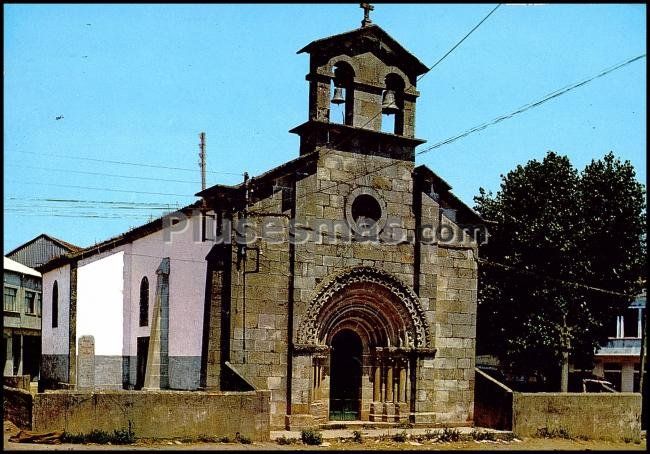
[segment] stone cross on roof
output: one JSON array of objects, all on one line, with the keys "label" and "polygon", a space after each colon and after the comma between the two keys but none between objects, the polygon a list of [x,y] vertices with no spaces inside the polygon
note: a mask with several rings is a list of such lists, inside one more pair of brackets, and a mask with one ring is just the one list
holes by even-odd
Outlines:
[{"label": "stone cross on roof", "polygon": [[365,27],[373,22],[371,20],[370,17],[370,11],[374,11],[374,6],[373,6],[369,3],[360,3],[360,8],[364,8],[364,18],[361,23],[362,27]]}]

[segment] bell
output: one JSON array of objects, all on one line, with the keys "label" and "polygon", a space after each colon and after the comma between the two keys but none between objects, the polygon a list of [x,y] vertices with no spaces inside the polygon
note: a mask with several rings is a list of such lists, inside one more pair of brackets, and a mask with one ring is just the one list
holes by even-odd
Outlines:
[{"label": "bell", "polygon": [[395,92],[392,90],[386,90],[384,93],[382,103],[382,112],[389,115],[398,112],[399,108],[396,103],[395,98]]},{"label": "bell", "polygon": [[335,87],[333,96],[331,102],[335,104],[340,104],[345,103],[345,98],[343,92],[343,88],[339,87]]}]

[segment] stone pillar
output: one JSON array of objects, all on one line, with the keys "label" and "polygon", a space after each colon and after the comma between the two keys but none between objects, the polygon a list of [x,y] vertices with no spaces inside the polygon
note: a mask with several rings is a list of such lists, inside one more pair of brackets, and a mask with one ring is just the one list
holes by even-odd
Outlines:
[{"label": "stone pillar", "polygon": [[386,402],[393,402],[394,396],[393,389],[394,387],[393,372],[394,367],[391,361],[387,366],[386,381]]},{"label": "stone pillar", "polygon": [[406,390],[406,369],[403,364],[399,370],[399,384],[398,401],[401,402],[405,402],[407,401]]},{"label": "stone pillar", "polygon": [[93,336],[85,335],[87,336],[81,336],[78,342],[77,371],[77,389],[83,390],[94,389],[95,383],[95,345]]},{"label": "stone pillar", "polygon": [[375,365],[374,371],[373,388],[373,402],[377,402],[381,401],[381,368],[378,360]]},{"label": "stone pillar", "polygon": [[169,291],[168,287],[170,267],[170,263],[169,258],[164,258],[156,272],[157,278],[156,294],[152,319],[145,377],[143,390],[154,390],[168,387],[169,380],[168,373],[168,313]]},{"label": "stone pillar", "polygon": [[4,376],[13,376],[13,337],[14,336],[11,335],[4,337],[6,342],[6,352],[4,368]]}]

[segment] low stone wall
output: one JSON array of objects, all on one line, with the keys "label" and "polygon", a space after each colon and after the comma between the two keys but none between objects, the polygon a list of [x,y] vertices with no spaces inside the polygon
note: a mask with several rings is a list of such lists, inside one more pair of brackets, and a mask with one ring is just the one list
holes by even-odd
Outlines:
[{"label": "low stone wall", "polygon": [[270,435],[269,418],[270,391],[231,392],[171,391],[110,391],[92,392],[54,391],[35,395],[33,409],[33,430],[40,432],[63,430],[74,434],[87,433],[94,429],[110,432],[117,429],[126,429],[131,425],[136,437],[155,438],[197,437],[201,435],[234,437],[238,433],[257,441],[267,441]]},{"label": "low stone wall", "polygon": [[12,422],[18,427],[24,429],[31,429],[32,425],[32,396],[30,392],[25,390],[6,386],[3,386],[3,396],[4,420],[8,420]]},{"label": "low stone wall", "polygon": [[637,393],[522,393],[514,392],[513,397],[513,416],[512,431],[519,436],[536,436],[540,428],[550,431],[564,429],[570,436],[582,436],[594,439],[619,440],[640,438],[641,420],[641,394]]}]

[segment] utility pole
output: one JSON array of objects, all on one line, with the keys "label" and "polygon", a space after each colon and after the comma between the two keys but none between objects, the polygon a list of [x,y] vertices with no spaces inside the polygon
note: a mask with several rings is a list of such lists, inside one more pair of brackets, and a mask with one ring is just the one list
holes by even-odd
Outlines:
[{"label": "utility pole", "polygon": [[199,135],[200,141],[199,145],[200,149],[199,156],[199,164],[201,171],[201,189],[204,190],[206,189],[206,153],[205,149],[206,145],[205,140],[205,133],[201,132]]}]

